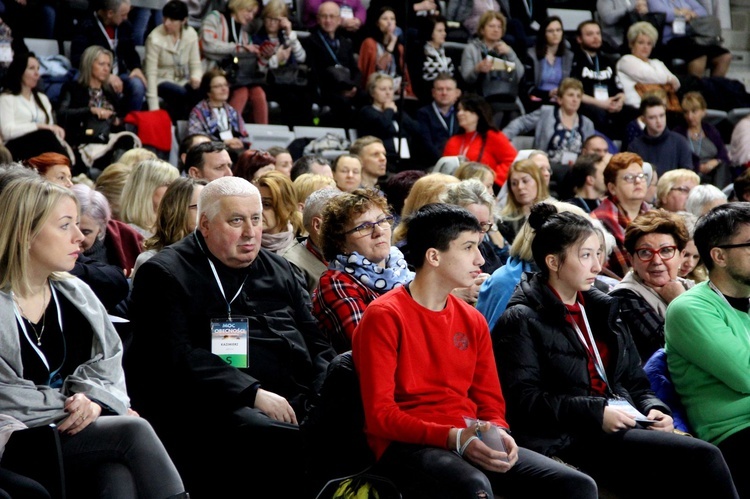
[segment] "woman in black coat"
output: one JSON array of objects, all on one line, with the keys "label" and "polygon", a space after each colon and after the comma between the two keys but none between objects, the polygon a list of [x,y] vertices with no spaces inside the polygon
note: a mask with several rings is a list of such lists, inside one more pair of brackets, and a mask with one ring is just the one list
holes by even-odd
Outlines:
[{"label": "woman in black coat", "polygon": [[525,274],[502,316],[492,331],[495,355],[506,401],[508,422],[518,443],[544,454],[557,457],[588,473],[609,490],[626,497],[737,497],[730,473],[718,448],[703,441],[674,433],[670,409],[654,395],[641,365],[639,354],[626,327],[619,318],[617,300],[602,293],[592,286],[601,268],[599,261],[600,242],[589,220],[571,213],[558,213],[553,205],[542,203],[533,206],[528,222],[536,232],[532,245],[533,258],[541,271],[536,274]]}]

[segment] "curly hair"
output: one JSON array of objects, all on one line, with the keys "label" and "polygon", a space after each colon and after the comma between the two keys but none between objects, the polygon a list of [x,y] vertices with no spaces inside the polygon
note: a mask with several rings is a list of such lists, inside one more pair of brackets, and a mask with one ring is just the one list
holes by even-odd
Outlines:
[{"label": "curly hair", "polygon": [[327,261],[333,261],[337,255],[344,254],[345,250],[346,233],[353,219],[373,208],[378,208],[386,215],[390,215],[387,200],[375,189],[357,189],[350,193],[343,193],[329,200],[323,212],[321,234],[321,248]]},{"label": "curly hair", "polygon": [[675,213],[662,209],[652,209],[638,216],[630,222],[625,232],[624,246],[631,255],[635,254],[636,245],[639,239],[646,235],[654,233],[670,235],[674,238],[675,244],[680,252],[683,250],[690,239],[689,233],[683,217]]}]

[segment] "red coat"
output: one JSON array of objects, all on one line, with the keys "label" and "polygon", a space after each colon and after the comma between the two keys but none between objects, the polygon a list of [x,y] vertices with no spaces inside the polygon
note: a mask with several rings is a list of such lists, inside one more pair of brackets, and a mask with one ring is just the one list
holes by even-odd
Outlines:
[{"label": "red coat", "polygon": [[510,141],[502,132],[489,130],[484,142],[480,134],[472,132],[453,136],[448,141],[444,149],[443,156],[465,156],[468,160],[483,163],[492,169],[495,173],[495,183],[501,187],[506,181],[509,169],[517,155],[517,151]]}]

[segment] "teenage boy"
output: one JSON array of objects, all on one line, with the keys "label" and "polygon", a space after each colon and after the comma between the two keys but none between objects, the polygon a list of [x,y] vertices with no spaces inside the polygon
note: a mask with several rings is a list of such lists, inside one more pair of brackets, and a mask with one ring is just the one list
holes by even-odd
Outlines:
[{"label": "teenage boy", "polygon": [[[597,486],[590,477],[532,451],[518,447],[508,432],[503,398],[486,321],[477,310],[450,294],[454,288],[472,286],[484,262],[478,247],[483,235],[479,222],[471,213],[461,207],[430,203],[405,220],[410,251],[409,262],[416,270],[416,276],[410,284],[387,293],[370,304],[353,336],[353,360],[359,376],[365,416],[365,429],[370,446],[379,462],[379,469],[405,491],[414,484],[413,477],[420,477],[420,487],[435,487],[434,495],[454,497],[492,497],[494,493],[535,497],[558,497],[597,498]],[[466,422],[464,416],[478,421]]]}]

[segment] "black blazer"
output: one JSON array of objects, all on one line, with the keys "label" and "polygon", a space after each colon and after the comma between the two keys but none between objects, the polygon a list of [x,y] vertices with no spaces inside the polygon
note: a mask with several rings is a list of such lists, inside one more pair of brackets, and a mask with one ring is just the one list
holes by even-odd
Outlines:
[{"label": "black blazer", "polygon": [[[105,35],[96,19],[96,14],[92,13],[81,22],[72,40],[71,49],[71,62],[74,68],[79,68],[81,56],[87,47],[94,45],[98,45],[110,50],[109,40]],[[125,19],[117,28],[116,36],[117,42],[115,53],[117,59],[119,74],[124,74],[142,67],[140,57],[135,49],[132,24]]]}]

